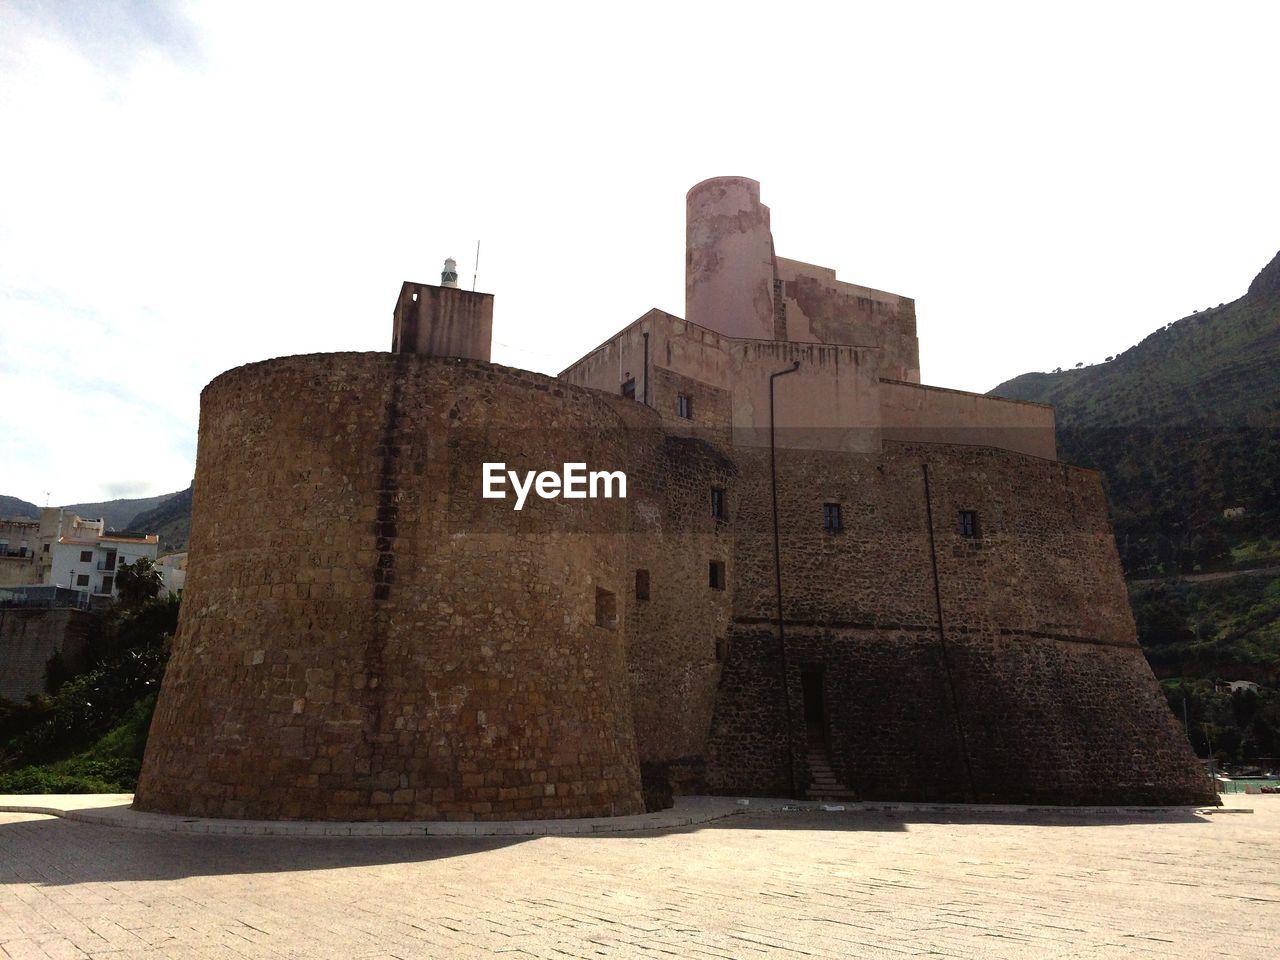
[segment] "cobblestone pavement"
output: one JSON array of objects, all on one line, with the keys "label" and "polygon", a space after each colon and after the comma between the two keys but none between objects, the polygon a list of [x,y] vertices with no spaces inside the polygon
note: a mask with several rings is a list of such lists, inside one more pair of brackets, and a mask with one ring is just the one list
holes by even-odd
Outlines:
[{"label": "cobblestone pavement", "polygon": [[703,827],[654,834],[526,838],[275,838],[158,834],[18,813],[0,814],[0,956],[15,958],[401,958],[796,957],[1125,958],[1280,957],[1280,797],[1248,796],[1228,800],[1256,813],[1079,816],[1003,813],[746,813]]}]

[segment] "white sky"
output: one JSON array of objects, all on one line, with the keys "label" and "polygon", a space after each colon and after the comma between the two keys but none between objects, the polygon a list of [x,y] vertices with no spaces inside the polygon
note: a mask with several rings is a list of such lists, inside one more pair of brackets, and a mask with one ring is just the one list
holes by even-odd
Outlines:
[{"label": "white sky", "polygon": [[390,349],[390,314],[402,279],[437,283],[442,258],[453,255],[469,287],[476,239],[482,240],[478,288],[496,294],[494,361],[553,374],[652,306],[683,314],[684,192],[706,176],[741,174],[761,181],[780,255],[835,267],[842,279],[916,297],[924,382],[981,391],[1019,373],[1100,360],[1189,312],[1236,298],[1280,246],[1280,5],[1273,3],[704,3],[282,3],[0,0],[0,493],[53,504],[181,490],[193,475],[199,389],[222,370],[290,352]]}]

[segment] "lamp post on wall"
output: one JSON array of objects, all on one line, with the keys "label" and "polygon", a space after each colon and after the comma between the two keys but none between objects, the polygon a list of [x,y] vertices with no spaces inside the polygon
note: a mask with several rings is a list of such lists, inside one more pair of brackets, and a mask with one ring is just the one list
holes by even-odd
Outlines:
[{"label": "lamp post on wall", "polygon": [[782,660],[782,672],[787,715],[788,749],[790,760],[790,774],[792,794],[798,795],[795,754],[796,750],[788,652],[785,636],[780,554],[779,516],[777,482],[775,428],[775,381],[778,377],[796,372],[801,364],[797,359],[790,367],[771,374],[769,380],[769,402],[770,418],[769,423],[773,544],[775,575],[777,628]]}]

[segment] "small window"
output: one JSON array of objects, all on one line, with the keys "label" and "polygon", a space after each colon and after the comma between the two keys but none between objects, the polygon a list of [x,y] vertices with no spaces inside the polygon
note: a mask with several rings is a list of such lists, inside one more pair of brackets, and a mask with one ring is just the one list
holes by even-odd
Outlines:
[{"label": "small window", "polygon": [[101,593],[108,594],[112,592],[113,588],[113,575],[105,575],[102,580],[102,584]]},{"label": "small window", "polygon": [[712,560],[709,564],[709,585],[711,589],[722,591],[726,589],[725,562]]},{"label": "small window", "polygon": [[842,530],[842,522],[841,505],[838,503],[825,503],[823,507],[823,529],[832,534]]},{"label": "small window", "polygon": [[636,391],[635,388],[635,379],[631,378],[624,382],[621,389],[622,396],[625,398],[634,400]]},{"label": "small window", "polygon": [[719,521],[727,521],[727,511],[725,501],[725,491],[723,488],[713,487],[710,492],[711,504],[711,514],[713,518]]},{"label": "small window", "polygon": [[50,551],[50,544],[45,542],[42,546],[42,552],[47,553]]},{"label": "small window", "polygon": [[80,562],[87,563],[92,562],[93,558],[93,551],[81,551],[80,556]]},{"label": "small window", "polygon": [[677,395],[677,413],[679,417],[686,419],[693,419],[693,398],[685,394],[681,393]]},{"label": "small window", "polygon": [[612,592],[597,587],[596,592],[595,615],[596,625],[610,629],[616,629],[617,621],[617,612],[616,595]]},{"label": "small window", "polygon": [[76,580],[76,585],[80,587],[87,587],[89,584],[89,575],[85,574],[78,574]]},{"label": "small window", "polygon": [[635,576],[635,596],[638,601],[648,601],[650,598],[650,578],[649,571],[645,569],[637,569]]},{"label": "small window", "polygon": [[979,538],[978,516],[976,511],[966,510],[960,510],[958,519],[960,535],[967,538]]}]

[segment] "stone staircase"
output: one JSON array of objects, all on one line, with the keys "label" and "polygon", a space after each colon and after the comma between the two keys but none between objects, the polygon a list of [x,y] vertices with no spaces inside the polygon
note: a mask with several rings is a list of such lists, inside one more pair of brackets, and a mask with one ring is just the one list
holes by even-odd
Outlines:
[{"label": "stone staircase", "polygon": [[831,764],[830,755],[825,743],[810,740],[807,757],[811,778],[805,799],[816,800],[853,801],[858,798],[853,791],[837,780]]}]

